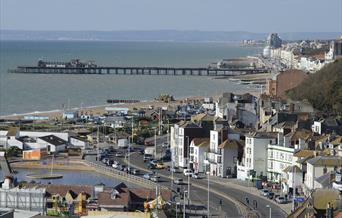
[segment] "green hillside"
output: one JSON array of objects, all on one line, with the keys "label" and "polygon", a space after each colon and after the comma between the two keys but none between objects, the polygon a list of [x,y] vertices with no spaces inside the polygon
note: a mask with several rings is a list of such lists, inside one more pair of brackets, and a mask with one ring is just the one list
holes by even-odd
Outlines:
[{"label": "green hillside", "polygon": [[327,65],[319,71],[314,74],[310,75],[308,79],[302,82],[300,85],[293,89],[288,91],[287,94],[291,99],[296,100],[302,100],[307,99],[316,109],[327,112],[334,112],[342,114],[342,58],[336,61]]}]

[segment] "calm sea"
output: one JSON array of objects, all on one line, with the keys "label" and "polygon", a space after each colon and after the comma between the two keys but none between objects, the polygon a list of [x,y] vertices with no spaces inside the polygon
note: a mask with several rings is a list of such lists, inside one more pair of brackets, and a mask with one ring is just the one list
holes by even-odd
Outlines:
[{"label": "calm sea", "polygon": [[83,60],[94,60],[98,65],[145,66],[164,66],[205,67],[210,63],[226,58],[241,57],[249,55],[254,55],[261,52],[261,48],[246,48],[235,44],[223,43],[186,43],[164,42],[77,42],[55,41],[0,41],[0,115],[59,109],[68,104],[72,107],[99,105],[105,104],[107,98],[132,99],[147,100],[152,99],[162,93],[167,93],[179,97],[198,95],[206,96],[219,94],[225,91],[240,91],[246,88],[226,80],[215,80],[207,77],[143,76],[95,75],[38,75],[8,74],[7,70],[12,69],[19,65],[35,65],[39,59],[47,60],[66,61],[76,58]]}]

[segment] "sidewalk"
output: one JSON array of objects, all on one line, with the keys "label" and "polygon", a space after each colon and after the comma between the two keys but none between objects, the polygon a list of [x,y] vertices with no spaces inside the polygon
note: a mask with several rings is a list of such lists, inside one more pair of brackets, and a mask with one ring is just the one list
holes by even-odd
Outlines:
[{"label": "sidewalk", "polygon": [[[259,190],[255,187],[254,187],[252,181],[249,185],[247,181],[242,181],[235,179],[230,179],[218,177],[215,177],[211,176],[210,179],[210,181],[224,186],[227,186],[243,191],[254,195],[260,197],[259,192]],[[285,204],[278,204],[271,200],[270,199],[264,198],[266,200],[273,204],[277,205],[280,208],[285,212],[288,214],[290,214],[291,213],[292,205],[291,203]]]}]

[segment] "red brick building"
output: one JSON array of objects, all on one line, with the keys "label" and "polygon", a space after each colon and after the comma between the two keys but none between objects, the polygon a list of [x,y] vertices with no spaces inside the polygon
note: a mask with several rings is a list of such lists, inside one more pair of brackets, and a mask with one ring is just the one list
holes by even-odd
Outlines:
[{"label": "red brick building", "polygon": [[289,70],[282,72],[275,76],[275,78],[268,80],[266,86],[266,94],[275,97],[285,98],[285,92],[297,86],[304,80],[309,76],[304,72],[300,70],[291,69],[293,70]]}]

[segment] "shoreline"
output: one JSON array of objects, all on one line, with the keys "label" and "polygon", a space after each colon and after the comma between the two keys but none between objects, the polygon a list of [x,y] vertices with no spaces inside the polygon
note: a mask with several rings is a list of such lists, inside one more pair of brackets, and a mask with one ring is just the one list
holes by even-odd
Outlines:
[{"label": "shoreline", "polygon": [[[64,111],[78,111],[84,113],[95,115],[102,115],[106,112],[105,108],[108,107],[129,108],[129,110],[133,110],[135,108],[145,108],[149,106],[158,107],[173,106],[181,103],[182,102],[198,100],[202,100],[207,97],[211,97],[215,100],[219,98],[222,94],[218,95],[198,96],[183,96],[175,99],[175,100],[168,103],[160,101],[154,99],[146,100],[139,100],[139,102],[131,103],[123,103],[107,104],[95,105],[80,107],[73,107]],[[15,113],[7,115],[0,115],[0,119],[15,120],[19,120],[24,118],[24,116],[33,115],[41,116],[45,116],[49,117],[49,120],[56,119],[60,119],[62,115],[63,111],[62,109],[51,109],[53,110],[39,111],[30,112],[22,113]],[[244,90],[240,90],[233,93],[237,94],[250,93],[257,96],[260,94],[255,90],[250,90],[246,89]],[[42,120],[45,121],[47,120]]]},{"label": "shoreline", "polygon": [[[139,102],[131,103],[122,103],[108,104],[96,105],[80,107],[73,107],[64,111],[77,111],[90,114],[97,115],[102,115],[106,112],[105,108],[108,107],[129,108],[131,110],[134,108],[139,108],[146,107],[150,105],[157,107],[161,107],[170,105],[170,106],[186,101],[200,100],[206,98],[203,96],[185,96],[176,99],[168,103],[167,103],[153,99],[149,100],[140,100]],[[0,119],[16,120],[23,119],[24,116],[32,115],[43,116],[47,116],[50,120],[56,118],[61,118],[63,111],[62,109],[51,109],[53,110],[42,111],[38,111],[23,113],[16,113],[8,115],[0,115]]]}]

